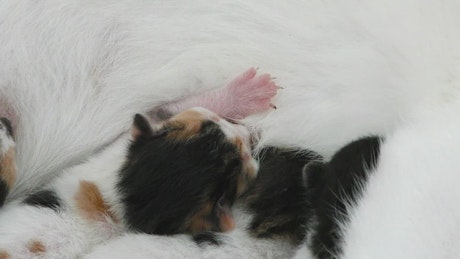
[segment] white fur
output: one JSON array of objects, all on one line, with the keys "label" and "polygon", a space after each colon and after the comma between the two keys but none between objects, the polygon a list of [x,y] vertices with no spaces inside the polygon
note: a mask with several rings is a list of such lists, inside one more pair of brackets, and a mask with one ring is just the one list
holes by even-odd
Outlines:
[{"label": "white fur", "polygon": [[452,99],[456,89],[457,45],[457,2],[453,0],[445,3],[422,3],[418,1],[390,2],[311,1],[307,2],[249,1],[169,1],[165,2],[100,0],[96,1],[22,1],[8,0],[1,3],[0,93],[10,101],[20,116],[18,143],[20,177],[11,197],[17,196],[47,181],[63,168],[80,161],[127,129],[132,115],[136,112],[148,110],[161,102],[174,99],[202,89],[220,85],[229,77],[250,66],[257,65],[273,74],[284,88],[277,99],[278,111],[254,123],[266,129],[263,143],[287,144],[307,146],[324,153],[331,153],[340,145],[362,133],[383,132],[392,129],[399,119],[418,107]]},{"label": "white fur", "polygon": [[[157,104],[212,87],[219,86],[231,76],[250,66],[256,65],[276,76],[279,84],[285,87],[275,100],[278,110],[268,115],[247,120],[264,130],[261,143],[305,146],[329,156],[340,146],[353,139],[368,133],[390,133],[427,108],[438,106],[458,99],[460,49],[459,18],[460,2],[456,0],[438,1],[377,1],[338,0],[334,1],[218,0],[121,1],[117,0],[56,1],[3,0],[0,6],[0,95],[12,104],[20,118],[17,136],[19,179],[10,199],[15,198],[46,183],[63,169],[80,162],[128,129],[132,114],[152,109]],[[440,249],[442,239],[455,235],[458,223],[443,219],[458,205],[442,199],[445,203],[427,208],[424,214],[413,213],[414,220],[406,232],[416,229],[423,233],[413,239],[399,240],[406,235],[390,235],[391,228],[381,228],[377,237],[364,240],[369,249],[361,250],[361,241],[350,242],[345,254],[358,250],[370,253],[366,258],[389,257],[395,250],[415,258],[422,251],[432,248],[431,255],[453,252]],[[450,197],[458,197],[454,187],[440,189],[442,185],[432,189],[419,188],[420,196],[393,197],[391,212],[412,213],[408,205],[440,204],[436,196],[441,192]],[[437,181],[446,161],[455,161],[456,156],[437,156],[426,153],[418,157],[426,164],[421,173],[427,177],[426,184]],[[439,146],[436,135],[418,134],[426,152],[436,151]],[[418,169],[415,159],[406,159],[409,153],[394,159],[394,168]],[[411,153],[416,151],[413,142],[395,137],[394,144]],[[386,184],[389,194],[400,185],[409,184],[412,178],[403,176],[399,183]],[[450,135],[460,128],[454,115],[450,117]],[[456,153],[457,147],[444,139],[446,153]],[[356,229],[364,215],[357,212],[350,229]],[[372,224],[362,230],[370,235],[370,226],[379,226],[376,218],[370,217]],[[455,183],[455,174],[448,174],[445,182]],[[424,122],[413,126],[415,131],[425,128]],[[398,218],[401,230],[409,223]],[[448,163],[447,172],[453,172],[456,165]],[[416,222],[436,223],[429,228]],[[449,240],[455,248],[457,237]],[[395,247],[398,241],[408,246]],[[439,110],[435,116],[444,117]]]},{"label": "white fur", "polygon": [[[119,235],[125,229],[121,220],[117,224],[108,218],[92,223],[80,216],[80,212],[75,203],[75,196],[79,190],[79,184],[81,180],[90,181],[97,185],[104,199],[118,219],[122,218],[123,212],[115,187],[119,170],[125,159],[128,135],[127,134],[108,147],[100,154],[81,164],[64,171],[60,177],[46,187],[55,191],[63,207],[57,212],[48,208],[25,205],[17,202],[13,202],[4,207],[0,211],[0,251],[5,251],[13,258],[30,258],[34,257],[53,258],[76,258],[96,245]],[[32,253],[27,247],[34,241],[40,242],[46,249],[46,253]]]},{"label": "white fur", "polygon": [[8,150],[15,147],[15,143],[12,137],[8,135],[7,129],[5,125],[3,125],[3,123],[0,122],[0,124],[2,124],[2,129],[0,129],[0,158],[1,160],[2,156],[6,154]]},{"label": "white fur", "polygon": [[217,234],[222,244],[218,246],[212,245],[204,245],[200,247],[193,242],[189,236],[180,235],[165,237],[141,234],[127,234],[97,247],[83,258],[87,259],[106,258],[129,258],[133,257],[140,258],[192,258],[196,259],[201,258],[205,259],[221,258],[225,259],[240,258],[263,259],[268,258],[289,258],[293,256],[295,249],[289,242],[281,240],[263,239],[257,239],[250,236],[246,230],[252,216],[237,207],[233,209],[237,225],[236,229],[228,233]]},{"label": "white fur", "polygon": [[343,226],[344,246],[344,258],[380,258],[456,258],[460,252],[459,239],[460,241],[460,209],[458,202],[460,191],[457,186],[460,179],[458,160],[460,153],[460,142],[458,113],[460,105],[451,105],[433,111],[427,110],[421,118],[397,131],[387,139],[381,150],[381,154],[377,168],[373,171],[362,198],[356,207],[351,210],[351,222]]},{"label": "white fur", "polygon": [[294,248],[288,244],[271,240],[265,240],[255,239],[248,236],[247,232],[241,229],[237,229],[232,232],[225,235],[223,239],[225,243],[219,246],[215,246],[211,245],[202,247],[197,246],[189,237],[181,236],[168,237],[140,234],[128,234],[121,237],[99,247],[96,247],[94,251],[84,257],[88,259],[105,258],[140,258],[144,259],[153,258],[208,258],[206,259],[221,258],[229,259],[236,258],[249,258],[254,259],[277,258],[289,258],[293,256]]}]

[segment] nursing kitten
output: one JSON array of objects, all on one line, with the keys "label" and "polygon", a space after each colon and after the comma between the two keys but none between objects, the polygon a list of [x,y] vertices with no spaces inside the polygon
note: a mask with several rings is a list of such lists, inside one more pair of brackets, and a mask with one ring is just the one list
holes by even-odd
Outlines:
[{"label": "nursing kitten", "polygon": [[287,149],[272,147],[266,147],[259,152],[259,172],[257,177],[247,190],[236,202],[232,210],[235,216],[236,228],[230,232],[222,233],[210,232],[210,231],[194,234],[192,238],[185,236],[171,236],[166,238],[139,234],[126,234],[107,243],[99,245],[84,258],[100,258],[106,256],[113,258],[125,258],[129,257],[142,258],[160,258],[164,257],[175,258],[288,258],[292,256],[295,248],[301,244],[305,237],[307,227],[311,222],[313,214],[313,196],[317,192],[313,189],[307,188],[309,179],[304,173],[304,166],[312,161],[317,161],[321,159],[316,153],[307,150]]},{"label": "nursing kitten", "polygon": [[[83,164],[70,169],[42,190],[30,195],[21,202],[8,203],[0,212],[0,256],[10,258],[30,258],[34,257],[59,258],[75,258],[93,246],[118,235],[124,231],[132,231],[153,234],[195,233],[205,231],[228,231],[234,228],[234,222],[230,209],[238,196],[242,194],[250,183],[257,175],[258,165],[250,154],[250,134],[244,126],[230,123],[204,108],[192,108],[172,117],[154,129],[142,115],[135,115],[130,135],[123,136],[96,156]],[[3,133],[3,142],[7,135]]]}]

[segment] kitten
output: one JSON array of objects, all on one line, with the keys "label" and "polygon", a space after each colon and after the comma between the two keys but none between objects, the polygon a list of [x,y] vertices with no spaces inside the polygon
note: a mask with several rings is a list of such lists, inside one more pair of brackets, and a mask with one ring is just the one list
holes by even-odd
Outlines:
[{"label": "kitten", "polygon": [[[70,169],[42,190],[30,195],[21,202],[16,202],[6,205],[0,212],[0,253],[2,257],[13,258],[30,258],[34,257],[59,258],[72,258],[77,257],[95,245],[118,235],[126,230],[151,234],[160,234],[195,233],[205,231],[228,231],[234,228],[234,221],[230,209],[237,197],[243,193],[257,174],[258,164],[251,156],[249,131],[242,125],[230,123],[204,108],[191,108],[172,117],[154,129],[142,115],[135,115],[131,132],[103,150],[96,156],[83,164]],[[2,134],[3,140],[9,140],[6,134]]]},{"label": "kitten", "polygon": [[143,234],[126,234],[107,243],[99,245],[84,258],[99,258],[103,257],[118,258],[134,257],[139,258],[247,258],[288,258],[292,256],[296,247],[302,243],[312,216],[313,197],[314,192],[305,185],[307,179],[303,169],[308,162],[322,159],[315,153],[307,150],[287,149],[272,147],[266,147],[259,152],[259,171],[257,177],[247,190],[236,202],[233,211],[236,222],[236,229],[227,233],[205,232],[195,234],[191,237],[178,235],[165,238],[156,236],[147,236]]}]

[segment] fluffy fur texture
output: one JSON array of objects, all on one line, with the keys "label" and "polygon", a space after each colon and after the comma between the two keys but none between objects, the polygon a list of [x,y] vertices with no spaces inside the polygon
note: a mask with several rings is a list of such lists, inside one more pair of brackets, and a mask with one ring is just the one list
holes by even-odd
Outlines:
[{"label": "fluffy fur texture", "polygon": [[302,170],[309,161],[321,159],[318,155],[310,151],[302,150],[286,150],[273,147],[263,148],[260,154],[260,169],[256,179],[245,194],[238,200],[234,208],[236,219],[237,227],[234,231],[226,233],[214,233],[208,232],[196,234],[193,238],[186,236],[178,236],[163,238],[156,236],[148,236],[141,234],[127,234],[97,247],[84,258],[99,258],[107,256],[111,258],[127,258],[135,254],[137,258],[228,258],[288,258],[293,256],[294,249],[303,241],[306,232],[306,228],[312,216],[312,199],[314,194],[308,187]]},{"label": "fluffy fur texture", "polygon": [[342,245],[340,224],[347,222],[349,214],[347,205],[354,205],[361,195],[362,187],[367,181],[369,172],[374,169],[379,157],[380,147],[380,139],[377,137],[368,137],[353,142],[340,149],[328,163],[312,162],[306,166],[305,171],[307,188],[312,192],[312,210],[311,215],[312,227],[308,229],[310,240],[307,240],[309,247],[317,258],[332,258],[342,253]]},{"label": "fluffy fur texture", "polygon": [[[450,228],[457,226],[457,220],[460,215],[460,209],[454,204],[460,194],[455,187],[455,180],[459,177],[455,157],[459,155],[456,149],[460,142],[457,132],[459,124],[456,118],[459,104],[451,104],[433,111],[424,110],[418,118],[387,137],[380,148],[376,139],[363,139],[348,145],[338,152],[330,162],[324,166],[309,166],[308,172],[328,178],[332,174],[336,174],[322,190],[323,201],[329,201],[330,208],[323,204],[319,206],[318,225],[310,235],[308,250],[304,247],[295,258],[304,258],[316,254],[320,258],[389,258],[431,258],[435,257],[452,258],[459,252],[457,240],[459,235]],[[340,159],[348,159],[346,165],[340,166]],[[356,181],[349,181],[349,177],[354,177]]]},{"label": "fluffy fur texture", "polygon": [[[260,144],[303,146],[319,152],[327,158],[343,145],[364,135],[375,134],[385,136],[387,142],[381,151],[381,160],[354,212],[346,225],[344,255],[350,258],[420,258],[455,257],[458,253],[458,233],[457,184],[458,131],[460,124],[458,117],[460,36],[458,32],[460,3],[456,0],[438,1],[320,1],[206,0],[136,1],[101,0],[93,1],[30,1],[5,0],[0,3],[0,112],[11,119],[17,132],[18,179],[11,195],[12,200],[35,190],[67,168],[84,160],[126,131],[133,113],[148,111],[159,104],[221,85],[236,72],[249,66],[257,65],[275,75],[285,88],[276,99],[277,111],[267,115],[249,118],[246,122],[263,129]],[[271,246],[258,247],[241,241],[251,251],[262,253]],[[174,250],[174,245],[167,249],[161,238],[155,238],[163,254]]]},{"label": "fluffy fur texture", "polygon": [[[234,228],[234,222],[229,209],[235,200],[246,188],[257,173],[258,165],[248,152],[249,148],[249,133],[243,126],[230,124],[213,113],[202,108],[194,108],[178,114],[165,121],[155,132],[141,115],[136,115],[130,137],[124,136],[114,144],[109,146],[88,162],[70,169],[43,190],[30,195],[21,203],[10,203],[0,211],[0,225],[12,225],[0,230],[0,252],[14,258],[30,258],[36,256],[46,258],[74,258],[80,256],[93,246],[116,236],[124,230],[129,230],[151,234],[198,233],[204,231],[228,231]],[[107,164],[104,170],[97,167]]]},{"label": "fluffy fur texture", "polygon": [[17,172],[15,154],[15,143],[13,138],[13,134],[11,122],[7,118],[3,117],[0,120],[0,207],[3,205],[10,189],[12,188],[15,182]]}]

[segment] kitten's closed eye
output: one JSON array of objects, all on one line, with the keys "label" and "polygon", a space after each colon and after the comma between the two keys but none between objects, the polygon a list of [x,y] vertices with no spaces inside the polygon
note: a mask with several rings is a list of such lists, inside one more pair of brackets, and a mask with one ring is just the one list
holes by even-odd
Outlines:
[{"label": "kitten's closed eye", "polygon": [[241,124],[241,123],[235,120],[228,118],[226,118],[226,121],[230,122],[232,124],[238,124],[236,125],[240,124]]}]

